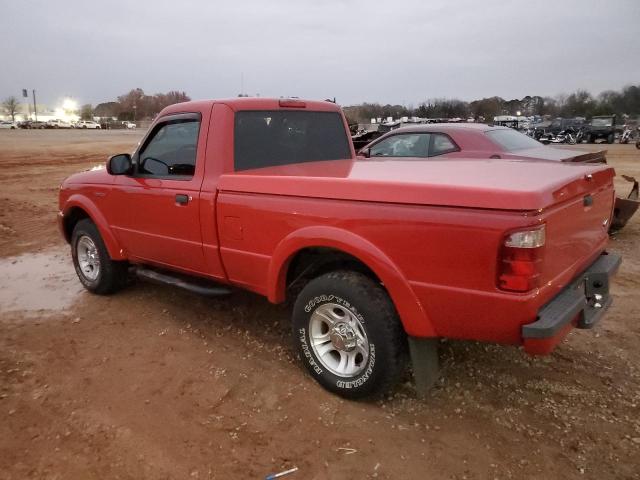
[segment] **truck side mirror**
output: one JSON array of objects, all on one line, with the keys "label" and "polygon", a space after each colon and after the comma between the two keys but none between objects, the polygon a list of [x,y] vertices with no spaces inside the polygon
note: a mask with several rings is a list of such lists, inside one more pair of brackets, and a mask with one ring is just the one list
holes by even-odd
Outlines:
[{"label": "truck side mirror", "polygon": [[366,158],[370,158],[371,154],[371,149],[367,147],[362,149],[357,154]]},{"label": "truck side mirror", "polygon": [[133,165],[131,157],[129,154],[120,154],[112,156],[108,159],[107,164],[107,172],[112,175],[125,175],[131,173]]}]

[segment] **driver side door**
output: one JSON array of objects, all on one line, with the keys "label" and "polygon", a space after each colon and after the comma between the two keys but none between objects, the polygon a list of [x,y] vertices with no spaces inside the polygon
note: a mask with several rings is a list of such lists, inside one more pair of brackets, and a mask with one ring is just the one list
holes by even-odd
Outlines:
[{"label": "driver side door", "polygon": [[134,170],[132,175],[118,176],[113,187],[114,203],[114,231],[125,248],[130,259],[191,272],[202,273],[206,270],[200,225],[200,193],[204,171],[204,149],[206,142],[206,129],[201,128],[201,116],[197,113],[168,115],[158,121],[133,156]]}]

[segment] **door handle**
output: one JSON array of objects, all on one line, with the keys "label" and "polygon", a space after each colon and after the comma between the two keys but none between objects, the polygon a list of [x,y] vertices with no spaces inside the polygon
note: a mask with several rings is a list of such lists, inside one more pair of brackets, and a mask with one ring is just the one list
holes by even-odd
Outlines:
[{"label": "door handle", "polygon": [[189,201],[189,196],[184,194],[176,194],[175,198],[176,202],[177,203],[181,205],[186,205]]}]

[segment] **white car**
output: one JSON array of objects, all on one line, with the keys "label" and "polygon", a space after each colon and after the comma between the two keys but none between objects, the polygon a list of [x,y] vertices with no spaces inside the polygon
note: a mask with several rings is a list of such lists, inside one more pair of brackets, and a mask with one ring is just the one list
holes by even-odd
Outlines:
[{"label": "white car", "polygon": [[17,129],[18,127],[16,123],[12,121],[0,121],[0,129]]},{"label": "white car", "polygon": [[122,124],[123,125],[125,129],[136,129],[137,125],[135,123],[128,121],[123,121]]},{"label": "white car", "polygon": [[47,128],[72,128],[72,124],[69,122],[62,120],[57,119],[54,119],[47,121]]},{"label": "white car", "polygon": [[76,124],[76,128],[87,129],[99,129],[102,127],[97,122],[93,121],[81,120]]}]

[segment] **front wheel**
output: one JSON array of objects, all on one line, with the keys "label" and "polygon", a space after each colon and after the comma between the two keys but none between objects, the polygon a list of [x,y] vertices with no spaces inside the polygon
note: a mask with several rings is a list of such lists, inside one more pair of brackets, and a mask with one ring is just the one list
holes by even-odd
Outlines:
[{"label": "front wheel", "polygon": [[380,284],[363,274],[351,271],[336,271],[325,274],[310,281],[299,294],[293,308],[293,332],[294,346],[310,374],[327,390],[347,398],[359,398],[385,393],[400,377],[406,361],[406,337],[392,301]]},{"label": "front wheel", "polygon": [[97,294],[111,294],[126,285],[128,266],[126,262],[118,262],[111,259],[96,226],[91,220],[86,219],[78,222],[73,231],[71,241],[72,259],[77,274],[81,282],[86,289]]}]

